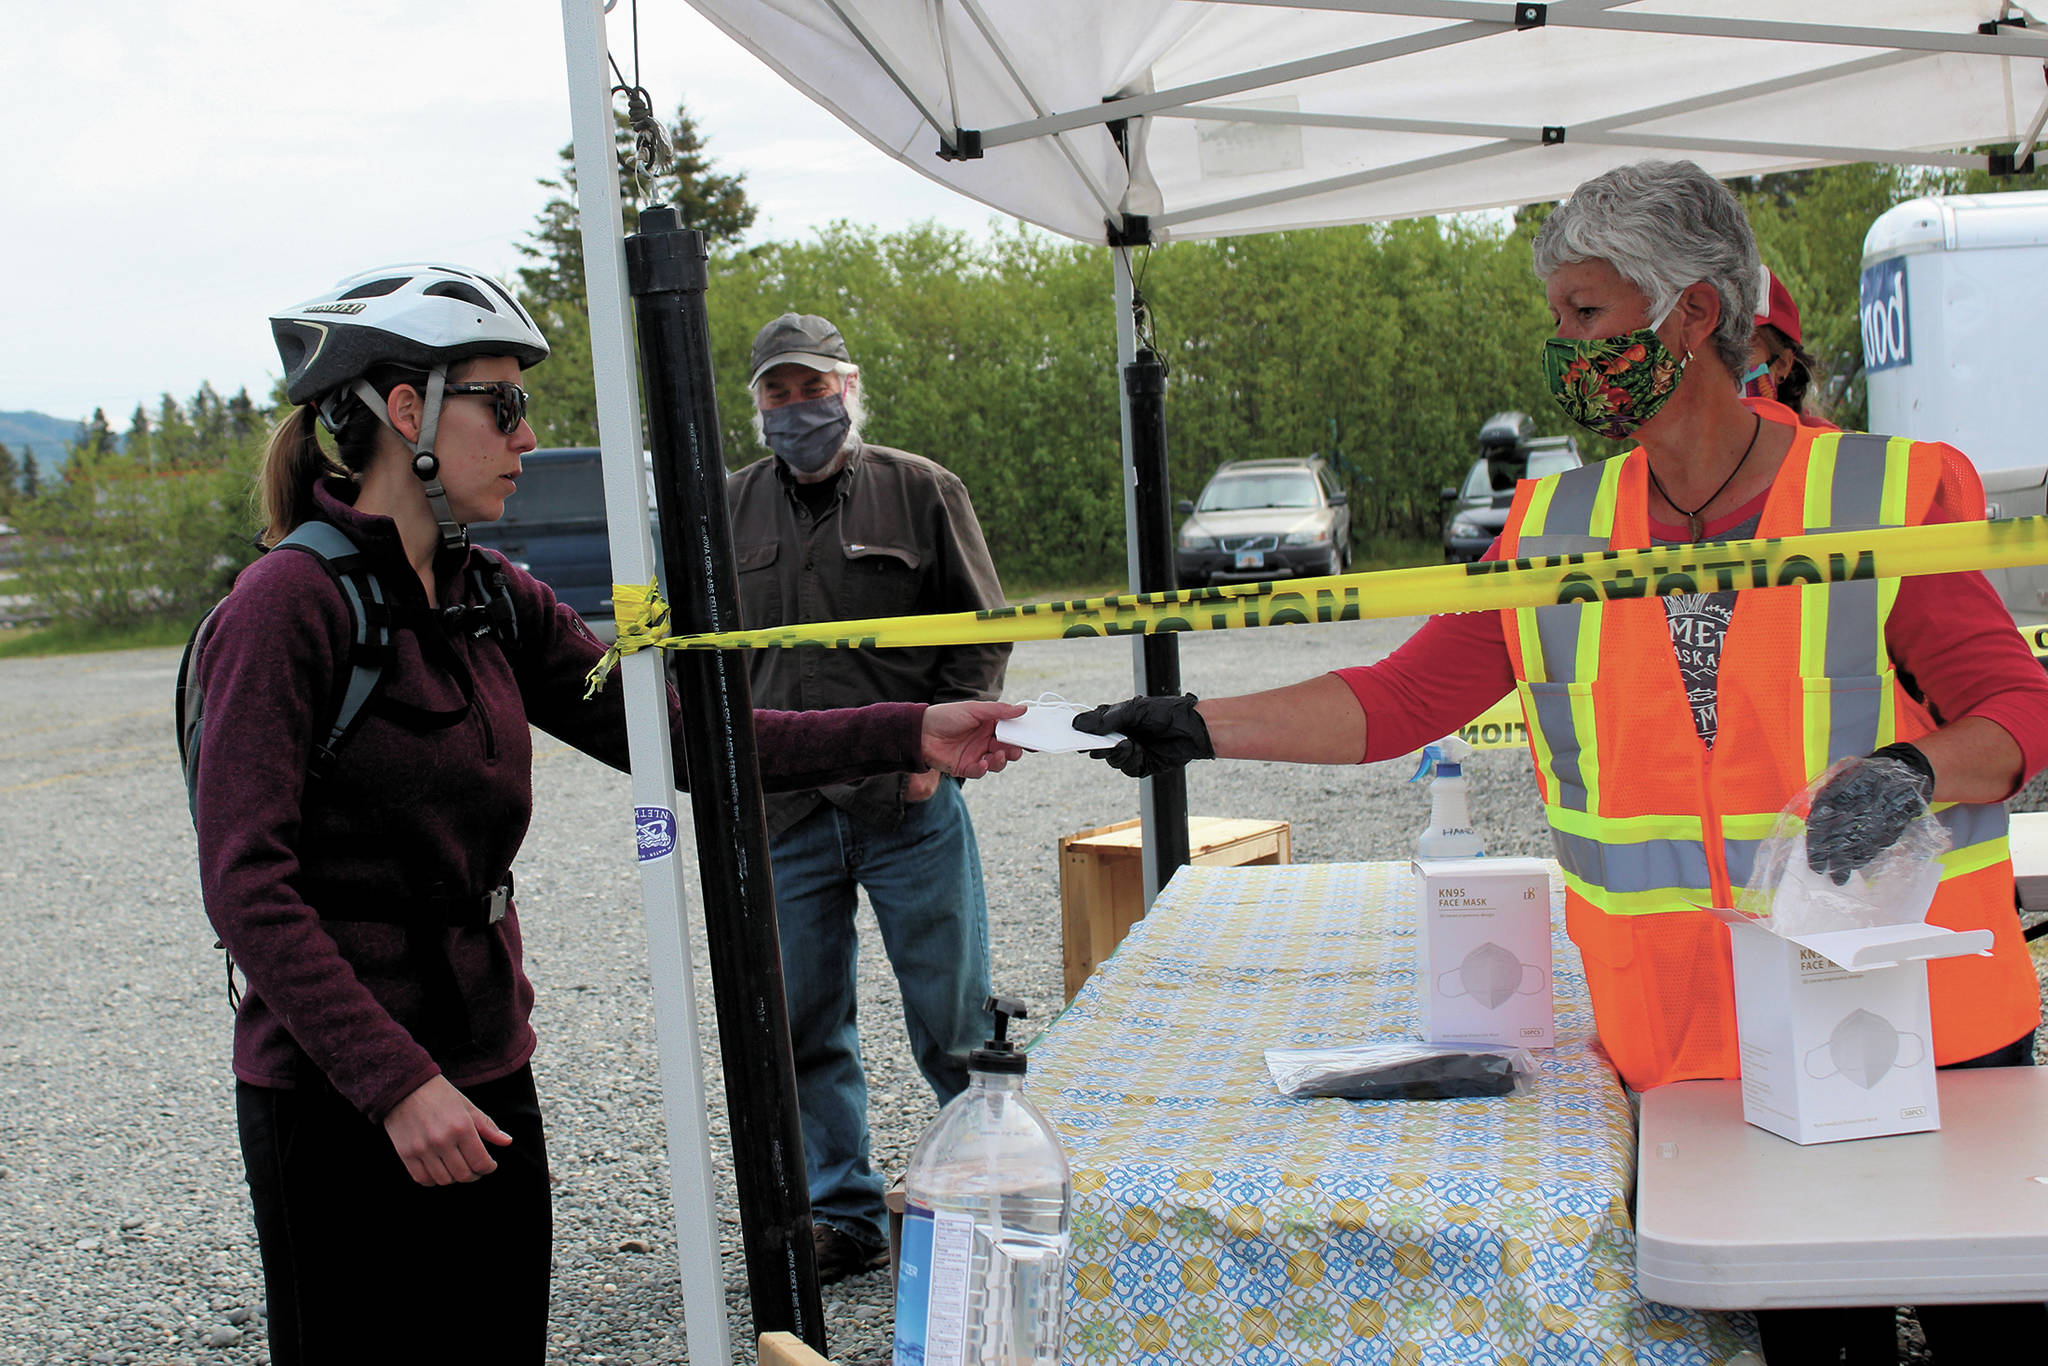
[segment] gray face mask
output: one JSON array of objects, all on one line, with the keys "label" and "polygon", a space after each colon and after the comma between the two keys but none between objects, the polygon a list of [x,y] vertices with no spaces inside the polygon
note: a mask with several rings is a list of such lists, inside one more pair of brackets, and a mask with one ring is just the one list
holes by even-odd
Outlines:
[{"label": "gray face mask", "polygon": [[1532,969],[1541,976],[1541,968],[1521,963],[1508,949],[1488,941],[1472,949],[1458,967],[1438,975],[1436,986],[1438,994],[1448,999],[1470,996],[1488,1008],[1496,1009],[1516,994],[1531,994],[1542,989],[1543,983],[1524,989],[1524,979]]},{"label": "gray face mask", "polygon": [[812,474],[826,467],[839,452],[850,428],[850,420],[840,394],[783,405],[762,414],[764,438],[772,451],[799,474]]},{"label": "gray face mask", "polygon": [[1811,1050],[1804,1061],[1807,1075],[1819,1080],[1838,1074],[1866,1089],[1874,1088],[1894,1066],[1915,1066],[1923,1055],[1921,1042],[1916,1035],[1902,1034],[1881,1016],[1860,1008],[1843,1017],[1834,1030],[1828,1043]]}]

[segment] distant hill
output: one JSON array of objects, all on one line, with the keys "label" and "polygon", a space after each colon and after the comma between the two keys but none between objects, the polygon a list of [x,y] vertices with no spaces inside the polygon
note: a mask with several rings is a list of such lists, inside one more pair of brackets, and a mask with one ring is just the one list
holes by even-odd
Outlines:
[{"label": "distant hill", "polygon": [[67,454],[67,444],[78,436],[83,421],[76,419],[65,420],[34,411],[0,412],[0,444],[6,445],[19,461],[25,448],[33,452],[40,468],[46,471],[62,464]]}]

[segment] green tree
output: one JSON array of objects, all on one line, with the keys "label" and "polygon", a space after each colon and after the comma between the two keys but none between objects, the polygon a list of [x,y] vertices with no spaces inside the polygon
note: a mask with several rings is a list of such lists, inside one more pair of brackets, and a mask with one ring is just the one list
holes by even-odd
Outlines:
[{"label": "green tree", "polygon": [[132,414],[128,431],[123,442],[124,451],[146,464],[153,463],[151,420],[145,407],[139,403]]},{"label": "green tree", "polygon": [[[541,210],[529,241],[519,248],[534,264],[519,271],[522,297],[551,346],[551,360],[528,378],[534,428],[543,446],[592,445],[597,439],[596,409],[573,146],[561,148],[559,176],[539,182],[557,192]],[[633,155],[633,133],[624,113],[614,110],[615,142],[626,232],[637,228],[639,202],[666,202],[680,209],[685,226],[702,230],[714,244],[731,244],[753,224],[757,210],[747,198],[741,176],[718,174],[686,107],[679,104],[674,122],[666,126],[676,155],[669,170],[650,179],[642,178]]]},{"label": "green tree", "polygon": [[[626,233],[636,231],[639,203],[664,203],[679,209],[685,227],[699,229],[713,242],[734,241],[752,225],[758,212],[746,195],[742,176],[717,174],[686,106],[679,104],[674,120],[666,126],[675,156],[669,170],[650,176],[642,171],[634,154],[634,133],[624,112],[614,109],[615,149]],[[535,264],[519,271],[523,295],[529,306],[571,304],[581,309],[586,291],[579,220],[573,144],[560,149],[559,176],[538,182],[557,193],[543,206],[530,240],[518,249]]]},{"label": "green tree", "polygon": [[4,443],[0,443],[0,518],[10,514],[21,497],[20,489],[21,467],[11,449]]},{"label": "green tree", "polygon": [[263,441],[263,424],[250,404],[240,425],[210,385],[203,385],[184,406],[166,394],[154,420],[138,407],[125,448],[116,449],[102,412],[83,425],[66,461],[64,478],[19,507],[23,554],[18,586],[52,615],[98,627],[123,625],[154,615],[196,616],[219,597],[254,552],[248,541],[251,488]]},{"label": "green tree", "polygon": [[42,490],[42,479],[39,466],[31,447],[24,446],[21,479],[20,480],[20,493],[22,501],[31,500],[39,496]]},{"label": "green tree", "polygon": [[1154,304],[1169,365],[1167,416],[1173,485],[1178,496],[1191,496],[1220,461],[1251,457],[1324,455],[1332,461],[1351,496],[1354,527],[1360,536],[1434,536],[1442,518],[1439,491],[1469,466],[1476,430],[1490,413],[1517,407],[1532,414],[1542,429],[1562,430],[1565,423],[1545,397],[1537,358],[1549,321],[1528,270],[1527,241],[1497,224],[1423,220],[1389,225],[1335,228],[1173,245],[1154,252],[1144,288]]}]

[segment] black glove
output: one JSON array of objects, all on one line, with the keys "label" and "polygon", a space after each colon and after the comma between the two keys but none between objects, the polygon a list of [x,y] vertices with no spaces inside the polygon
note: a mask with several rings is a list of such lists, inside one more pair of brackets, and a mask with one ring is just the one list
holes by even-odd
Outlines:
[{"label": "black glove", "polygon": [[1814,798],[1807,818],[1807,857],[1811,871],[1828,874],[1836,885],[1843,885],[1851,872],[1867,865],[1898,838],[1911,822],[1926,812],[1936,784],[1932,766],[1921,751],[1906,742],[1883,747],[1865,758],[1848,761]]},{"label": "black glove", "polygon": [[1073,729],[1088,734],[1120,733],[1127,737],[1111,748],[1087,751],[1131,777],[1146,778],[1196,759],[1214,759],[1216,755],[1205,723],[1196,709],[1197,696],[1187,693],[1176,697],[1135,697],[1119,704],[1100,706],[1073,717]]}]

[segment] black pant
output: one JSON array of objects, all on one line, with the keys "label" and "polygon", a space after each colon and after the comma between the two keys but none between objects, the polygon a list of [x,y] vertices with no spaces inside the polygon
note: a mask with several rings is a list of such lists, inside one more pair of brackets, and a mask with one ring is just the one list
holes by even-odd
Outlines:
[{"label": "black pant", "polygon": [[[1757,1319],[1767,1366],[1837,1366],[1892,1366],[1897,1360],[1896,1311],[1889,1307],[1759,1310]],[[1934,1360],[1946,1366],[2028,1359],[2048,1341],[2048,1304],[1952,1304],[1920,1306],[1915,1311]],[[2032,1032],[2013,1044],[1974,1059],[1949,1065],[1955,1069],[2033,1065],[2035,1036]]]},{"label": "black pant", "polygon": [[239,1129],[264,1269],[271,1359],[276,1366],[489,1362],[496,1366],[544,1362],[553,1222],[542,1122],[530,1067],[505,1078],[463,1090],[515,1142],[492,1150],[498,1170],[471,1183],[425,1188],[411,1180],[381,1124],[373,1124],[325,1083],[293,1091],[237,1085]]}]

